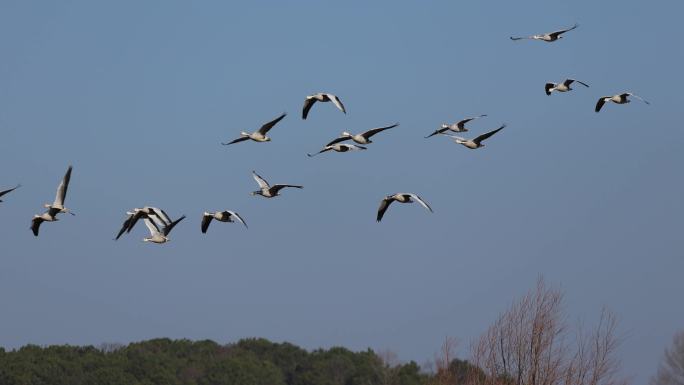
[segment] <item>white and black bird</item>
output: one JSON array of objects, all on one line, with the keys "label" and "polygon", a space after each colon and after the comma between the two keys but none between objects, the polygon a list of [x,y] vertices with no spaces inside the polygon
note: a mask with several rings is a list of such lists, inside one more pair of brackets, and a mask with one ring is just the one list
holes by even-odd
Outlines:
[{"label": "white and black bird", "polygon": [[143,238],[143,242],[150,242],[160,244],[170,241],[168,235],[173,228],[180,222],[185,218],[185,214],[178,219],[167,224],[162,222],[158,217],[154,216],[144,218],[144,221],[147,227],[150,232],[150,237]]},{"label": "white and black bird", "polygon": [[251,192],[251,195],[260,195],[267,198],[272,198],[278,196],[281,189],[289,187],[294,188],[302,189],[304,187],[300,185],[279,184],[269,185],[267,181],[253,171],[253,176],[254,180],[259,184],[260,190],[255,191]]},{"label": "white and black bird", "polygon": [[457,143],[462,145],[470,149],[475,149],[480,148],[486,146],[482,142],[506,127],[506,124],[503,125],[496,129],[488,132],[470,140],[457,136],[450,135],[446,134],[441,134],[450,137]]},{"label": "white and black bird", "polygon": [[[128,218],[123,224],[127,226],[125,231],[129,234],[135,225],[141,218],[145,218],[152,219],[156,218],[158,223],[159,221],[165,225],[169,225],[172,221],[165,211],[159,208],[155,207],[147,206],[142,207],[144,208],[134,208],[132,212],[127,212]],[[120,238],[118,235],[116,239]]]},{"label": "white and black bird", "polygon": [[318,152],[313,154],[308,153],[307,156],[312,157],[325,152],[332,150],[336,152],[345,152],[362,150],[366,150],[367,148],[362,146],[351,144],[336,143],[331,145],[329,144],[322,149]]},{"label": "white and black bird", "polygon": [[369,139],[375,135],[386,130],[399,126],[399,123],[396,123],[389,126],[375,128],[371,129],[359,134],[355,134],[355,135],[345,131],[337,138],[326,144],[326,147],[339,143],[344,141],[351,140],[359,144],[367,144],[374,143]]},{"label": "white and black bird", "polygon": [[567,79],[560,83],[554,83],[550,82],[545,84],[545,91],[547,95],[551,95],[552,91],[563,92],[567,92],[572,90],[571,85],[572,83],[576,82],[586,87],[589,87],[589,85],[585,83],[575,79]]},{"label": "white and black bird", "polygon": [[386,211],[392,202],[409,203],[417,202],[432,213],[433,211],[429,205],[421,198],[417,195],[412,193],[396,193],[398,194],[389,195],[384,198],[381,202],[379,208],[377,212],[377,222],[381,221]]},{"label": "white and black bird", "polygon": [[317,94],[307,96],[305,99],[302,114],[302,119],[306,119],[311,108],[317,102],[331,102],[341,111],[346,114],[346,110],[340,99],[335,95],[328,93],[315,93]]},{"label": "white and black bird", "polygon": [[646,104],[650,104],[648,101],[630,92],[626,92],[628,93],[624,93],[611,96],[604,96],[599,99],[596,104],[594,111],[598,113],[606,102],[612,102],[618,104],[623,104],[630,103],[629,97],[633,97],[644,102]]},{"label": "white and black bird", "polygon": [[[15,190],[22,186],[19,184],[13,188],[1,191],[0,192],[0,197],[1,197]],[[0,200],[0,202],[3,202],[3,200]]]},{"label": "white and black bird", "polygon": [[209,226],[212,220],[216,220],[222,222],[234,223],[234,222],[238,221],[243,224],[246,228],[248,227],[246,223],[242,217],[238,213],[228,210],[223,211],[213,212],[204,212],[202,217],[201,228],[202,233],[206,233]]},{"label": "white and black bird", "polygon": [[486,114],[482,114],[477,116],[466,118],[455,123],[449,124],[442,124],[440,129],[436,130],[424,138],[429,138],[435,135],[443,133],[447,131],[457,132],[466,132],[469,130],[465,126],[465,124],[471,121],[482,117],[486,117]]},{"label": "white and black bird", "polygon": [[240,138],[238,138],[229,142],[222,142],[221,145],[228,145],[248,140],[252,140],[258,142],[264,142],[271,141],[271,138],[267,136],[268,131],[272,129],[275,125],[288,114],[284,113],[277,118],[263,125],[256,131],[252,133],[242,132],[240,134]]},{"label": "white and black bird", "polygon": [[50,222],[58,221],[57,214],[62,213],[68,213],[72,215],[76,215],[68,209],[64,205],[72,171],[72,167],[71,164],[68,168],[66,173],[59,185],[57,189],[55,200],[52,204],[45,204],[44,207],[48,209],[46,212],[40,215],[34,215],[32,222],[31,229],[34,235],[38,237],[40,225],[45,221]]},{"label": "white and black bird", "polygon": [[562,34],[574,30],[580,25],[576,23],[573,27],[566,29],[561,30],[548,33],[534,35],[530,36],[522,37],[510,37],[510,39],[515,41],[519,40],[526,39],[538,40],[548,42],[553,42],[563,38]]}]

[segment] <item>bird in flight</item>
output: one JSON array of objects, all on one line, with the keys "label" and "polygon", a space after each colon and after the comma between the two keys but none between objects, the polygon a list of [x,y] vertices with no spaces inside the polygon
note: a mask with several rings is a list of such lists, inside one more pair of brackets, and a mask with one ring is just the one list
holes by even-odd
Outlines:
[{"label": "bird in flight", "polygon": [[450,137],[457,143],[462,145],[470,149],[475,149],[480,148],[486,146],[482,142],[506,127],[506,124],[503,125],[496,129],[481,135],[471,140],[465,139],[461,137],[445,134],[441,134]]},{"label": "bird in flight", "polygon": [[604,96],[599,99],[596,104],[594,111],[598,113],[606,102],[612,102],[618,104],[626,104],[631,102],[628,98],[630,96],[642,101],[646,104],[651,104],[648,101],[630,92],[626,92],[628,93],[624,93],[611,96]]},{"label": "bird in flight", "polygon": [[68,213],[72,215],[76,215],[63,205],[64,204],[68,188],[72,171],[72,166],[70,165],[67,170],[57,189],[55,200],[52,204],[45,204],[44,207],[48,209],[46,212],[40,215],[34,215],[32,222],[31,229],[36,238],[39,234],[39,229],[41,224],[46,221],[51,222],[58,221],[57,214],[62,213]]},{"label": "bird in flight", "polygon": [[[1,197],[15,190],[22,186],[19,184],[13,188],[1,191],[0,192],[0,197]],[[3,202],[1,199],[0,202]]]},{"label": "bird in flight", "polygon": [[221,222],[225,222],[232,223],[238,221],[241,223],[247,228],[247,224],[239,214],[233,211],[225,210],[226,211],[210,212],[204,212],[202,217],[201,228],[202,233],[206,233],[209,226],[212,220],[214,219]]},{"label": "bird in flight", "polygon": [[421,198],[417,195],[412,193],[396,193],[398,194],[389,195],[384,198],[381,202],[377,214],[377,222],[381,221],[386,211],[392,202],[408,203],[417,202],[432,213],[433,211],[429,205]]},{"label": "bird in flight", "polygon": [[168,235],[173,228],[180,222],[185,219],[185,215],[181,216],[181,217],[174,221],[167,223],[162,220],[157,216],[153,216],[145,217],[144,221],[147,227],[150,232],[150,237],[143,238],[143,242],[150,242],[160,244],[170,241]]},{"label": "bird in flight", "polygon": [[573,27],[566,29],[552,32],[548,33],[540,34],[524,37],[510,37],[510,39],[516,41],[526,39],[538,40],[548,42],[553,42],[563,38],[562,34],[574,30],[580,25],[576,23]]},{"label": "bird in flight", "polygon": [[274,127],[278,122],[284,118],[288,114],[284,113],[277,118],[263,125],[256,131],[252,133],[242,132],[240,133],[240,137],[227,143],[223,142],[220,144],[224,145],[228,145],[248,140],[250,139],[257,142],[264,142],[271,141],[271,138],[266,135],[268,131]]},{"label": "bird in flight", "polygon": [[366,150],[368,148],[352,144],[335,143],[337,144],[328,144],[322,149],[318,152],[313,154],[307,154],[307,156],[312,157],[325,152],[332,150],[338,152],[345,152],[362,150]]},{"label": "bird in flight", "polygon": [[572,90],[571,85],[572,83],[576,82],[586,87],[589,87],[589,85],[585,83],[575,79],[567,79],[560,83],[552,83],[550,82],[545,84],[545,91],[547,95],[551,95],[552,91],[563,92],[567,92]]},{"label": "bird in flight", "polygon": [[311,108],[317,101],[322,102],[331,102],[341,111],[346,114],[346,110],[340,99],[335,95],[328,93],[315,93],[317,94],[307,96],[305,99],[302,114],[302,119],[306,119]]},{"label": "bird in flight", "polygon": [[304,187],[299,185],[279,184],[269,185],[267,181],[253,171],[253,177],[258,184],[261,189],[256,191],[251,192],[251,195],[260,195],[267,198],[272,198],[278,196],[281,189],[288,187],[293,188],[297,188],[301,189]]},{"label": "bird in flight", "polygon": [[465,124],[471,121],[482,117],[486,117],[488,115],[484,114],[482,115],[466,118],[455,123],[449,124],[442,124],[440,129],[436,130],[424,138],[429,138],[435,135],[443,133],[447,131],[460,132],[466,132],[469,130],[465,126]]},{"label": "bird in flight", "polygon": [[325,145],[330,146],[344,141],[351,140],[359,144],[367,144],[374,143],[369,139],[373,136],[383,131],[399,126],[399,123],[395,123],[395,124],[388,126],[376,128],[371,129],[362,133],[354,135],[348,132],[344,132],[337,138]]}]

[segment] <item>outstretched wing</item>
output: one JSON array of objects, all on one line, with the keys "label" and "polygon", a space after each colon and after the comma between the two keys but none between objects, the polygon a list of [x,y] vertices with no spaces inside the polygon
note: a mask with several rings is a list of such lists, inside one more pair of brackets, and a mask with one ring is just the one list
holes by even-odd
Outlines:
[{"label": "outstretched wing", "polygon": [[307,153],[308,158],[309,157],[313,157],[320,154],[324,152],[326,152],[332,149],[332,147],[327,145],[323,149],[318,152],[311,154],[312,153]]},{"label": "outstretched wing", "polygon": [[0,197],[4,196],[4,195],[13,191],[22,186],[19,184],[13,188],[2,191],[0,191]]},{"label": "outstretched wing", "polygon": [[183,215],[178,219],[172,222],[163,228],[163,235],[166,236],[170,233],[173,228],[187,216]]},{"label": "outstretched wing", "polygon": [[115,240],[117,240],[125,233],[128,228],[133,218],[134,218],[135,214],[130,214],[126,219],[123,224],[116,237],[115,236]]},{"label": "outstretched wing", "polygon": [[545,86],[545,91],[546,95],[551,95],[551,89],[556,86],[555,85],[554,83],[546,83]]},{"label": "outstretched wing", "polygon": [[567,29],[556,31],[549,33],[549,35],[555,35],[557,36],[566,32],[576,29],[579,25],[577,22],[573,27]]},{"label": "outstretched wing", "polygon": [[480,115],[471,117],[470,117],[463,119],[456,123],[458,127],[463,128],[465,124],[471,121],[482,117],[486,117],[487,115],[485,114]]},{"label": "outstretched wing", "polygon": [[277,118],[263,125],[258,131],[260,134],[264,135],[271,129],[281,120],[288,114],[284,113]]},{"label": "outstretched wing", "polygon": [[412,193],[407,194],[415,201],[431,212],[433,212],[433,211],[429,205],[421,198],[417,195]]},{"label": "outstretched wing", "polygon": [[423,137],[425,138],[429,138],[433,136],[438,134],[442,134],[448,130],[449,130],[449,126],[448,126],[441,128],[437,130],[436,130],[432,133],[427,136]]},{"label": "outstretched wing", "polygon": [[388,126],[384,127],[374,128],[363,133],[361,135],[367,139],[378,133],[383,131],[389,129],[393,128],[399,125],[399,123],[395,123],[395,124]]},{"label": "outstretched wing", "polygon": [[504,123],[503,125],[496,129],[486,133],[479,136],[474,139],[473,140],[474,143],[478,144],[492,136],[507,126]]},{"label": "outstretched wing", "polygon": [[256,173],[257,172],[253,171],[253,177],[254,179],[258,184],[261,189],[268,189],[269,187],[269,185],[267,181]]},{"label": "outstretched wing", "polygon": [[595,112],[599,112],[605,103],[607,99],[611,98],[609,97],[602,97],[598,99],[598,100],[595,107]]},{"label": "outstretched wing", "polygon": [[578,83],[586,87],[589,87],[589,85],[581,81],[574,79],[566,79],[564,83],[565,86],[569,86],[574,82]]},{"label": "outstretched wing", "polygon": [[631,93],[627,93],[627,95],[631,96],[639,100],[640,100],[645,103],[651,105],[649,104],[651,103],[646,100],[635,94],[630,92]]},{"label": "outstretched wing", "polygon": [[249,137],[245,136],[233,140],[229,142],[221,142],[222,145],[228,145],[244,141],[250,139]]},{"label": "outstretched wing", "polygon": [[317,100],[315,98],[311,97],[307,97],[304,102],[304,104],[302,114],[302,119],[306,119],[310,110]]},{"label": "outstretched wing", "polygon": [[335,95],[331,94],[327,94],[328,98],[332,101],[335,106],[344,113],[346,114],[346,111],[344,106],[339,98]]},{"label": "outstretched wing", "polygon": [[389,206],[394,200],[394,198],[390,197],[385,197],[381,202],[377,212],[377,219],[376,217],[377,222],[380,222]]},{"label": "outstretched wing", "polygon": [[63,206],[67,191],[70,180],[72,170],[72,166],[70,165],[67,170],[66,174],[61,182],[58,187],[55,199],[53,206]]},{"label": "outstretched wing", "polygon": [[325,147],[331,146],[338,143],[349,140],[352,138],[349,136],[341,136],[337,138],[326,144]]},{"label": "outstretched wing", "polygon": [[229,210],[225,212],[231,216],[234,217],[240,222],[247,228],[248,228],[247,224],[246,223],[242,217],[237,213]]},{"label": "outstretched wing", "polygon": [[208,228],[210,224],[213,219],[213,215],[208,215],[204,214],[202,220],[201,225],[201,229],[202,233],[206,233]]},{"label": "outstretched wing", "polygon": [[44,222],[44,219],[40,217],[34,217],[32,220],[31,229],[35,237],[36,235],[36,238],[39,234],[39,228],[42,222]]},{"label": "outstretched wing", "polygon": [[276,184],[271,187],[271,190],[273,194],[273,195],[277,195],[278,191],[282,190],[281,189],[289,187],[294,188],[302,189],[304,187],[300,185]]},{"label": "outstretched wing", "polygon": [[153,236],[160,233],[158,228],[157,226],[150,218],[146,217],[144,219],[144,223],[145,223],[147,227],[150,232],[151,236]]}]

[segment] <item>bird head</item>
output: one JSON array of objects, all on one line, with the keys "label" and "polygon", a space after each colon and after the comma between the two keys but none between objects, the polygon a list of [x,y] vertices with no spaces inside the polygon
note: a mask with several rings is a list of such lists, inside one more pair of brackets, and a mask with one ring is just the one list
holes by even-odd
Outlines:
[{"label": "bird head", "polygon": [[348,132],[344,131],[341,135],[343,137],[350,137],[353,135]]},{"label": "bird head", "polygon": [[246,132],[242,131],[240,134],[241,137],[247,137],[250,135]]},{"label": "bird head", "polygon": [[249,194],[253,196],[258,195],[263,195],[262,191],[258,190],[257,191],[253,191]]}]

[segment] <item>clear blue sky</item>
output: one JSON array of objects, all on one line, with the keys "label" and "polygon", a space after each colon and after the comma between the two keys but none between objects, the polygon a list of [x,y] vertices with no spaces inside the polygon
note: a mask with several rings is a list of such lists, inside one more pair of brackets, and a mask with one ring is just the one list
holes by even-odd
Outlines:
[{"label": "clear blue sky", "polygon": [[[289,341],[310,348],[333,345],[395,350],[402,359],[430,360],[446,335],[460,337],[464,356],[467,344],[542,275],[565,291],[570,322],[582,317],[591,324],[604,304],[620,315],[626,373],[642,381],[652,374],[673,333],[684,326],[682,221],[684,188],[681,76],[684,60],[678,29],[684,7],[678,1],[539,1],[345,2],[181,2],[3,1],[0,6],[0,188],[24,184],[0,205],[0,345],[123,342],[158,337],[210,339],[226,342],[250,336]],[[143,243],[144,226],[117,242],[111,241],[129,209],[149,204],[165,208],[172,216],[189,215],[171,234],[172,242],[161,246]],[[509,125],[475,152],[438,137],[422,139],[441,123],[484,112],[490,116],[472,123],[470,137],[505,123]],[[367,152],[346,154],[328,153],[312,159],[305,157],[344,130],[358,131],[396,122],[402,125],[378,136]],[[75,165],[66,204],[78,214],[44,225],[37,240],[28,229],[32,215],[54,197],[54,191],[68,164]],[[375,223],[375,212],[382,196],[399,191],[417,192],[434,207],[434,215],[413,204],[392,206],[381,224]],[[290,115],[271,131],[273,142],[218,145],[245,130],[253,130],[285,110]],[[253,168],[270,181],[305,185],[271,201],[247,194],[257,187],[250,175]],[[204,236],[198,228],[203,210],[234,209],[243,215],[251,227],[215,223]],[[315,106],[306,122],[300,119],[303,96],[320,91],[337,93],[348,107],[345,116],[328,103]],[[607,105],[599,115],[592,111],[598,96],[633,90],[653,104]],[[509,40],[508,36],[551,31],[577,23],[581,26],[556,44]],[[543,84],[574,76],[592,86],[546,97]]]}]

